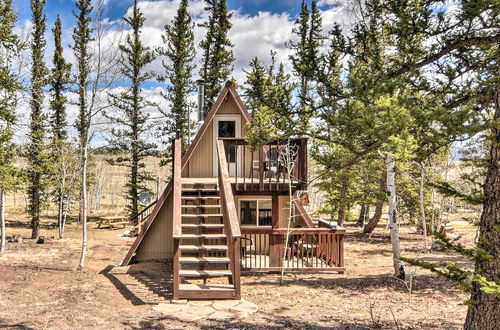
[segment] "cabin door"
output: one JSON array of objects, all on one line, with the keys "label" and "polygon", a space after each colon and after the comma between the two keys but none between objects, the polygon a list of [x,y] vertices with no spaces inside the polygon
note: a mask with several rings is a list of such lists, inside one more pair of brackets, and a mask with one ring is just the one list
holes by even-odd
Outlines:
[{"label": "cabin door", "polygon": [[[227,138],[232,137],[241,138],[241,115],[216,115],[214,118],[214,149],[213,147],[214,161],[213,170],[214,176],[218,176],[218,162],[216,145],[216,141],[220,138]],[[229,176],[241,175],[241,153],[236,146],[229,146],[225,148],[226,157],[229,167]]]}]

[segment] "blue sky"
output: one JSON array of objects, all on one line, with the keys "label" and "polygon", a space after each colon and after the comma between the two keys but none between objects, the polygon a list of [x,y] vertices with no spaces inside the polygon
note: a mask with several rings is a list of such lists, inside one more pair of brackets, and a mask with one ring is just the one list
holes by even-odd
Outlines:
[{"label": "blue sky", "polygon": [[[286,68],[290,69],[289,59],[290,51],[284,44],[294,37],[291,32],[295,20],[300,10],[301,0],[249,0],[230,0],[226,3],[233,14],[232,21],[233,26],[228,36],[234,45],[233,51],[235,60],[231,77],[243,84],[245,80],[245,70],[253,57],[258,56],[265,64],[270,58],[270,50],[276,51],[276,61],[284,63]],[[141,37],[144,44],[152,48],[162,46],[162,36],[165,24],[169,24],[177,11],[179,0],[140,0],[139,6],[146,19]],[[46,0],[47,30],[46,34],[47,44],[45,59],[50,68],[53,46],[51,29],[58,14],[63,20],[63,39],[64,55],[68,62],[73,63],[73,53],[70,47],[72,40],[72,31],[75,20],[72,13],[75,9],[73,0]],[[335,23],[348,25],[348,11],[336,0],[318,0],[319,6],[322,12],[324,31],[328,32]],[[111,22],[123,22],[119,20],[130,11],[133,4],[133,0],[105,0],[105,16]],[[196,24],[206,21],[207,15],[204,10],[205,2],[201,0],[190,0],[189,4],[195,25],[195,42],[196,48],[206,32]],[[31,11],[28,0],[13,0],[18,14],[18,31],[30,32]],[[155,79],[151,79],[142,86],[149,99],[157,102],[164,110],[170,107],[160,95],[165,88],[165,83],[160,83]],[[110,23],[102,43],[115,49],[127,31],[125,26]],[[149,66],[148,70],[158,75],[163,74],[162,59],[158,59]],[[76,107],[68,104],[68,122],[73,123],[76,113]],[[201,61],[201,51],[196,51],[195,64]],[[20,118],[28,118],[21,113],[28,107],[20,107]],[[198,79],[199,65],[194,71],[194,79]],[[150,108],[152,117],[158,117],[158,112]],[[127,87],[127,81],[123,81],[117,85]],[[76,95],[68,95],[70,100]],[[17,134],[23,136],[23,131]]]},{"label": "blue sky", "polygon": [[[265,0],[230,0],[227,2],[229,10],[238,10],[245,14],[254,15],[261,11],[276,13],[288,13],[292,16],[296,16],[300,9],[300,0],[277,0],[273,1]],[[70,0],[47,0],[46,10],[49,26],[52,25],[58,13],[62,18],[64,23],[68,26],[72,25],[74,21],[72,14],[72,10],[74,10],[74,1]],[[132,0],[108,0],[107,5],[109,10],[107,16],[112,19],[116,19],[122,17],[133,2]],[[30,20],[31,14],[29,6],[30,0],[16,0],[15,5],[18,11],[18,17],[20,21]]]}]

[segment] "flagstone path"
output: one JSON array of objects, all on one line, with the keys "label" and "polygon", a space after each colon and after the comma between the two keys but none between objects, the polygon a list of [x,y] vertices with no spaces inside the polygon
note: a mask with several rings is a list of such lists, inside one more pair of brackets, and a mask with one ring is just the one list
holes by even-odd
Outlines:
[{"label": "flagstone path", "polygon": [[246,300],[222,300],[218,301],[173,301],[170,303],[161,303],[152,308],[156,311],[175,319],[186,322],[198,321],[203,319],[216,320],[242,319],[258,311],[258,306]]}]

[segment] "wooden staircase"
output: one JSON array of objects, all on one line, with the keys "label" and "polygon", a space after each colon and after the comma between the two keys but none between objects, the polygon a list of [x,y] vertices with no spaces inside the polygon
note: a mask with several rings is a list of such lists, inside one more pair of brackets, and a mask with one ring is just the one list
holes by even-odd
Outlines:
[{"label": "wooden staircase", "polygon": [[[232,193],[227,186],[229,180],[223,185],[212,183],[182,183],[180,175],[180,155],[176,155],[177,150],[181,150],[176,141],[174,148],[174,166],[173,225],[174,250],[173,269],[173,299],[240,299],[240,269],[239,246],[240,240],[239,225],[236,233],[232,222],[237,221]],[[228,213],[228,205],[232,204]]]}]

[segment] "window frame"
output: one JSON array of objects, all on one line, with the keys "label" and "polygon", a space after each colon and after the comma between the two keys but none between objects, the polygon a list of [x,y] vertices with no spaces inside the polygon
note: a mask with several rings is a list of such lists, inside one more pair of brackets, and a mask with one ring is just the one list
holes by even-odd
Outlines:
[{"label": "window frame", "polygon": [[[260,225],[259,222],[259,213],[260,207],[259,205],[261,201],[266,201],[271,203],[271,219],[273,215],[272,204],[272,198],[265,197],[257,198],[253,197],[255,198],[242,198],[238,199],[238,218],[240,226],[245,227],[252,227],[256,226],[263,227],[272,227],[272,224],[271,226],[267,225]],[[241,202],[253,202],[251,201],[256,201],[257,206],[256,207],[256,224],[252,225],[246,224],[241,224],[241,218],[240,220],[241,212]]]}]

